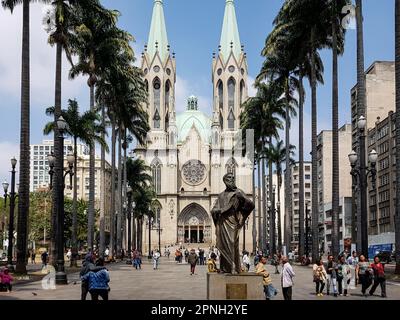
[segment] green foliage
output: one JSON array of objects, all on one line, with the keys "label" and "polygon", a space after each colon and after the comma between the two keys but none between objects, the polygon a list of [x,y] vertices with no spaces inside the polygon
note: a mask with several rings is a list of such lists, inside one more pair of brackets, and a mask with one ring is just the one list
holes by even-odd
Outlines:
[{"label": "green foliage", "polygon": [[51,223],[52,201],[52,191],[38,191],[30,193],[30,210],[28,227],[29,231],[29,239],[35,241],[43,240],[44,230],[46,230],[46,238],[50,238],[51,227]]},{"label": "green foliage", "polygon": [[[77,201],[77,241],[80,242],[86,241],[87,237],[88,227],[88,223],[87,214],[88,206],[87,202],[81,199]],[[65,198],[64,205],[65,216],[64,227],[64,236],[67,242],[72,238],[72,223],[73,201],[69,198]],[[98,216],[98,212],[96,210],[96,216]]]}]

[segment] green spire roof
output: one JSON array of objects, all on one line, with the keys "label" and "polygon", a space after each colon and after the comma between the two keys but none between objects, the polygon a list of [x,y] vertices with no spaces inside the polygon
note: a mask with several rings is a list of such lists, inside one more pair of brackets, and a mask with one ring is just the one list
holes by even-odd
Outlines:
[{"label": "green spire roof", "polygon": [[152,18],[148,42],[147,47],[147,51],[151,59],[153,59],[158,49],[160,57],[163,63],[169,55],[168,50],[168,41],[165,21],[163,7],[163,0],[155,0],[154,5]]},{"label": "green spire roof", "polygon": [[226,4],[223,25],[220,43],[220,51],[222,55],[224,62],[226,62],[232,50],[234,55],[236,59],[239,59],[241,52],[241,45],[239,33],[236,16],[234,4],[234,0],[226,0]]}]

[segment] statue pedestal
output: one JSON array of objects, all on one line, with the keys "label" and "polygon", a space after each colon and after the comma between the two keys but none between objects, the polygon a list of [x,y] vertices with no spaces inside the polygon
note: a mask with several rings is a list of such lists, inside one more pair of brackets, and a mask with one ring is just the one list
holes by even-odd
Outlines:
[{"label": "statue pedestal", "polygon": [[265,300],[265,296],[263,290],[263,285],[262,283],[263,279],[262,275],[256,275],[255,273],[249,272],[250,273],[233,274],[229,274],[207,273],[207,300]]}]

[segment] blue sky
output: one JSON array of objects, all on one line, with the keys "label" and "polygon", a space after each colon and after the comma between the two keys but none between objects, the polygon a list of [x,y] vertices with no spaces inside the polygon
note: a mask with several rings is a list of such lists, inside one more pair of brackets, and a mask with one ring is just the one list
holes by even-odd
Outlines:
[{"label": "blue sky", "polygon": [[[211,61],[213,51],[217,51],[222,25],[225,0],[164,0],[164,8],[168,34],[171,50],[176,51],[177,67],[177,110],[185,110],[185,99],[192,94],[199,96],[200,108],[210,114],[212,97],[211,74]],[[18,7],[12,16],[9,11],[0,10],[0,108],[2,116],[0,120],[0,179],[4,180],[8,176],[9,160],[14,154],[18,159],[20,106],[21,7]],[[46,44],[46,34],[42,25],[42,19],[45,8],[42,4],[31,4],[31,143],[38,143],[43,139],[42,128],[49,119],[44,114],[45,107],[53,105],[54,97],[54,81],[55,49]],[[262,60],[260,53],[266,37],[272,28],[272,21],[284,0],[235,0],[236,11],[241,39],[247,53],[250,77],[254,78],[258,73]],[[364,0],[365,68],[376,60],[394,60],[394,0]],[[104,6],[121,11],[119,25],[133,34],[136,40],[134,47],[138,59],[147,40],[153,4],[153,0],[103,0]],[[339,59],[339,81],[340,125],[350,121],[350,89],[356,84],[356,30],[348,30],[347,34],[345,55]],[[331,52],[324,50],[321,54],[325,65],[325,85],[318,88],[318,131],[331,128]],[[69,81],[66,74],[69,66],[64,62],[63,104],[65,105],[68,98],[77,98],[83,110],[88,108],[88,91],[85,78]],[[310,128],[310,102],[308,93],[305,109],[306,148],[310,147],[310,134],[306,128]],[[292,143],[297,143],[296,139],[297,121],[293,123]]]}]

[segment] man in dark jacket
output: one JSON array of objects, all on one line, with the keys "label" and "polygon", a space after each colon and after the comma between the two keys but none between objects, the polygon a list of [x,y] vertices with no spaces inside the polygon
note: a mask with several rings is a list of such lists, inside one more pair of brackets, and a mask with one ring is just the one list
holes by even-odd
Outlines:
[{"label": "man in dark jacket", "polygon": [[[91,271],[96,272],[106,268],[103,266],[98,266],[96,267],[94,263],[94,256],[90,251],[85,257],[85,259],[83,263],[82,262],[82,267],[80,273],[80,277],[84,277],[83,276]],[[81,300],[86,300],[86,297],[89,290],[89,285],[88,281],[81,280]]]},{"label": "man in dark jacket", "polygon": [[188,257],[188,262],[190,265],[191,275],[193,275],[195,271],[195,268],[199,258],[198,257],[194,249],[191,249],[190,253]]}]

